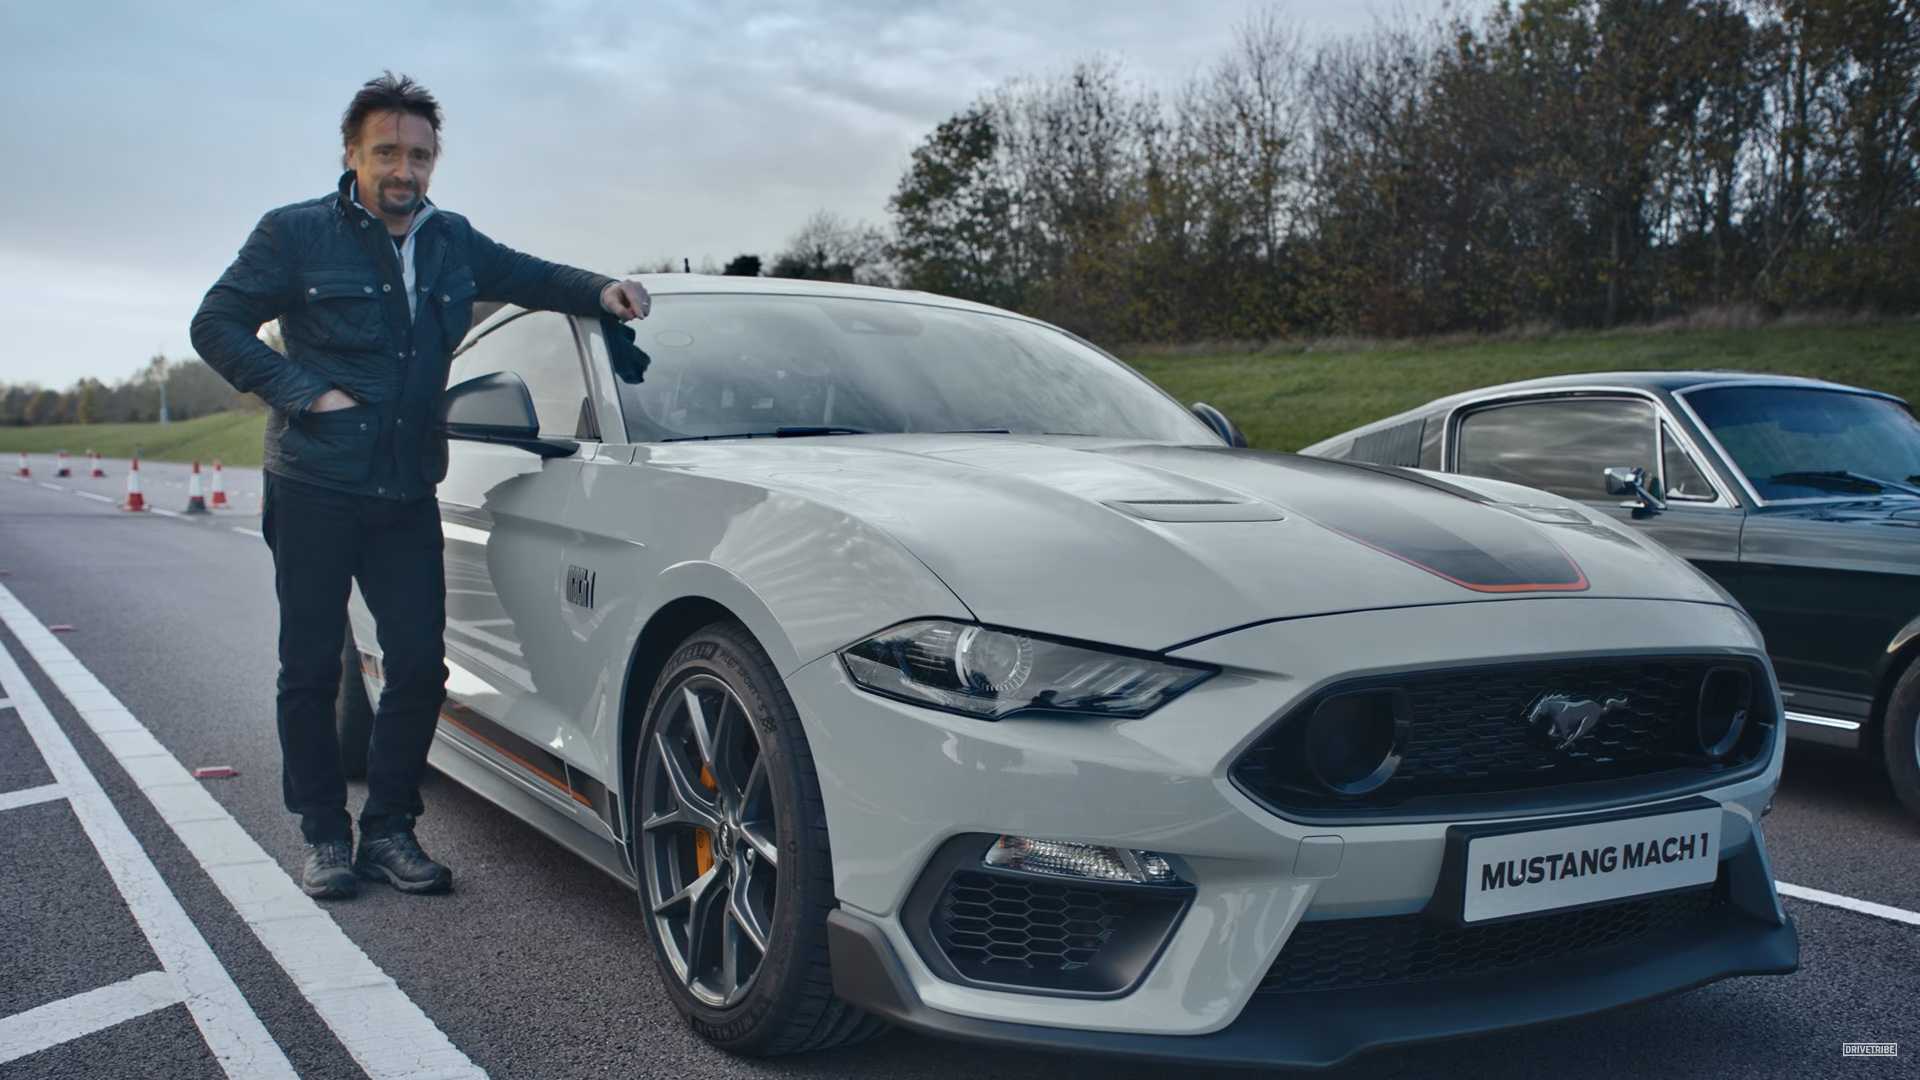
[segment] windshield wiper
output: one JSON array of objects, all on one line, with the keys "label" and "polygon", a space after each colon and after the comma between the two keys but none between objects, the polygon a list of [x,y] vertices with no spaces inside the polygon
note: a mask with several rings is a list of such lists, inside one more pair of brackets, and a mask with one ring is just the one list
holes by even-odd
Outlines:
[{"label": "windshield wiper", "polygon": [[1826,486],[1854,490],[1867,490],[1871,492],[1894,491],[1920,496],[1920,488],[1847,470],[1807,470],[1781,473],[1768,478],[1768,483],[1783,483],[1815,487]]},{"label": "windshield wiper", "polygon": [[749,432],[675,437],[662,440],[663,442],[696,441],[740,438],[795,437],[872,434],[872,432],[859,428],[823,425],[819,426],[783,426],[769,432]]}]

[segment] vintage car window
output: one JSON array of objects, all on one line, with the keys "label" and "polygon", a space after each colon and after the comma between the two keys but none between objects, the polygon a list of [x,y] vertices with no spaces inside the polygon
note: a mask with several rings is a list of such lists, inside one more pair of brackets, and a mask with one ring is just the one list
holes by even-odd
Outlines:
[{"label": "vintage car window", "polygon": [[567,317],[549,312],[529,312],[498,325],[466,349],[454,360],[449,376],[449,386],[498,371],[514,371],[526,381],[535,406],[542,437],[599,439],[577,347]]},{"label": "vintage car window", "polygon": [[1117,437],[1216,446],[1221,440],[1190,412],[1133,371],[1058,331],[1011,318],[926,305],[849,298],[754,294],[698,294],[658,296],[648,320],[634,324],[644,375],[639,381],[616,379],[632,442],[772,432],[782,427],[835,426],[880,433],[994,430]]},{"label": "vintage car window", "polygon": [[1663,494],[1665,498],[1687,501],[1715,501],[1718,497],[1715,489],[1707,479],[1704,472],[1683,445],[1679,443],[1670,426],[1662,424],[1662,447],[1665,489]]},{"label": "vintage car window", "polygon": [[1505,404],[1470,413],[1460,422],[1456,460],[1456,471],[1532,486],[1575,499],[1598,500],[1607,498],[1603,475],[1605,468],[1620,466],[1644,468],[1650,478],[1656,476],[1654,419],[1651,405],[1641,400],[1578,398]]},{"label": "vintage car window", "polygon": [[1777,500],[1911,494],[1920,488],[1920,423],[1906,407],[1892,400],[1844,391],[1784,386],[1732,386],[1688,392],[1685,398],[1762,499]]}]

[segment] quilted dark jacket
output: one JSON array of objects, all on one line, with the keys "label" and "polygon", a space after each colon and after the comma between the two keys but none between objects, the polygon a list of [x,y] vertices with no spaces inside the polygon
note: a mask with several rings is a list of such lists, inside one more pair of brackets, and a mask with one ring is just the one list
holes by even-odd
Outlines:
[{"label": "quilted dark jacket", "polygon": [[[191,324],[191,339],[200,356],[239,391],[256,393],[273,407],[265,434],[264,467],[271,473],[339,490],[399,500],[428,497],[447,469],[445,439],[433,430],[437,402],[446,385],[451,353],[469,329],[475,300],[498,300],[527,307],[583,315],[600,313],[599,295],[612,278],[544,261],[502,246],[474,229],[464,217],[438,208],[415,233],[416,313],[410,319],[400,263],[382,223],[350,199],[351,171],[333,194],[269,211],[205,297]],[[311,401],[337,387],[361,403],[353,408],[321,413],[308,412]],[[261,324],[278,317],[287,352],[283,358],[256,337]]]}]

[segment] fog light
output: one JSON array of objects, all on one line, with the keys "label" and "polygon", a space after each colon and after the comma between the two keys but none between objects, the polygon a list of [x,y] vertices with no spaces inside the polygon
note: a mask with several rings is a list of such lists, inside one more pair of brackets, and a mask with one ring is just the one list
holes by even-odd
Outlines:
[{"label": "fog light", "polygon": [[1014,870],[1087,880],[1144,884],[1174,884],[1180,880],[1165,857],[1153,852],[1013,836],[1001,836],[982,858],[984,865]]},{"label": "fog light", "polygon": [[1308,722],[1305,741],[1306,762],[1316,779],[1327,788],[1342,795],[1362,795],[1378,788],[1392,778],[1400,762],[1412,711],[1405,692],[1397,690],[1367,690],[1333,696],[1320,704]]},{"label": "fog light", "polygon": [[1715,668],[1708,673],[1702,683],[1697,714],[1697,738],[1700,751],[1711,758],[1720,759],[1731,753],[1744,733],[1752,702],[1752,679],[1746,671],[1735,668]]}]

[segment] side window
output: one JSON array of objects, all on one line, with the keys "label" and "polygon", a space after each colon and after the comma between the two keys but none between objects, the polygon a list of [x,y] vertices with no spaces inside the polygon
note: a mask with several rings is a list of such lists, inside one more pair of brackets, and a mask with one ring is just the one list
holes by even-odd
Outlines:
[{"label": "side window", "polygon": [[1694,459],[1676,439],[1670,427],[1663,424],[1661,428],[1665,486],[1664,498],[1687,501],[1714,501],[1717,497],[1716,491]]},{"label": "side window", "polygon": [[449,386],[498,371],[514,371],[525,380],[533,400],[542,436],[599,439],[574,333],[565,316],[549,312],[531,312],[499,325],[454,360],[449,378]]},{"label": "side window", "polygon": [[1602,471],[1615,466],[1639,467],[1656,477],[1655,422],[1651,404],[1639,401],[1583,398],[1500,405],[1469,414],[1460,422],[1456,471],[1532,486],[1574,499],[1597,500],[1606,498]]}]

